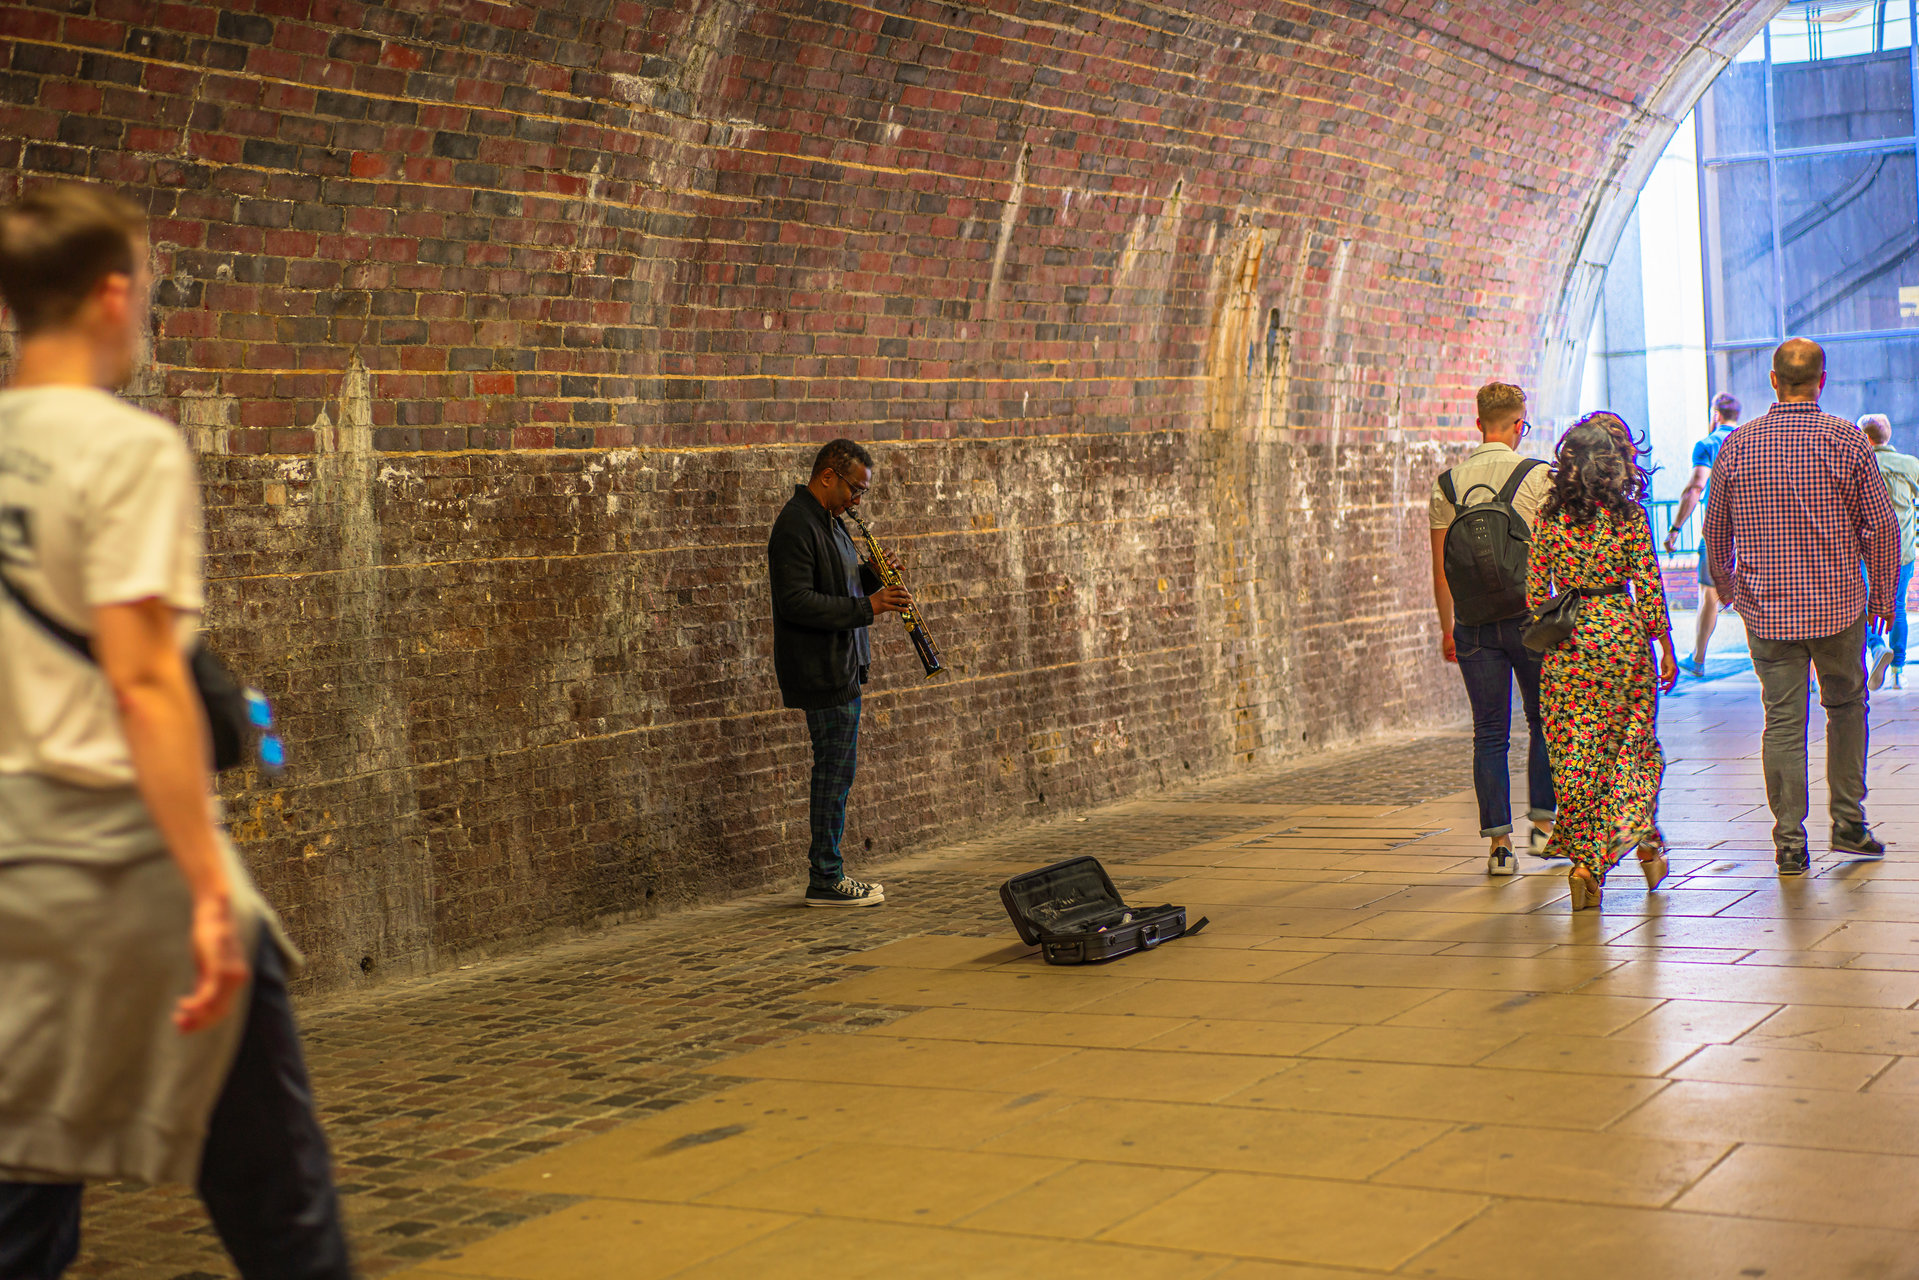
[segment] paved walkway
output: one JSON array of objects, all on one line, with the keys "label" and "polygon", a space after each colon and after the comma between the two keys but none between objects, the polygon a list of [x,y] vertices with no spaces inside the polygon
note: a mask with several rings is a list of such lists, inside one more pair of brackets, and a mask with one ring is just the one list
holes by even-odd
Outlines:
[{"label": "paved walkway", "polygon": [[[363,1262],[371,1275],[490,1278],[1155,1276],[1303,1280],[1390,1274],[1480,1280],[1919,1275],[1919,1066],[1919,932],[1919,865],[1899,848],[1880,866],[1821,858],[1806,881],[1775,880],[1757,764],[1757,690],[1749,674],[1696,685],[1663,711],[1675,877],[1650,901],[1631,866],[1614,875],[1604,913],[1566,913],[1562,863],[1487,881],[1458,736],[1360,752],[1066,819],[887,868],[889,904],[873,912],[806,912],[770,896],[616,931],[531,956],[308,1011],[309,1039]],[[1099,853],[1136,901],[1182,901],[1214,922],[1204,935],[1098,969],[1051,969],[1013,943],[993,889],[1010,872],[1081,852]],[[86,1275],[158,1280],[229,1275],[185,1194],[106,1188],[94,1193]],[[1919,779],[1904,762],[1919,727],[1919,693],[1882,695],[1875,709],[1872,817],[1895,843],[1919,826]]]}]

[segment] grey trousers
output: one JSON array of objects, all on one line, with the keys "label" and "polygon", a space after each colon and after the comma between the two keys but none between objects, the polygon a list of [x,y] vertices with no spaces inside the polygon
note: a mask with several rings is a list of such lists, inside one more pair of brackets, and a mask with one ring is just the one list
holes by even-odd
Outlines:
[{"label": "grey trousers", "polygon": [[1827,717],[1827,772],[1833,825],[1864,823],[1865,771],[1868,746],[1868,701],[1864,655],[1867,618],[1863,615],[1840,634],[1820,639],[1772,640],[1749,636],[1749,645],[1764,700],[1763,770],[1769,806],[1775,819],[1774,842],[1777,850],[1804,850],[1807,840],[1804,823],[1808,812],[1807,733],[1809,702],[1808,665],[1817,669],[1821,702]]}]

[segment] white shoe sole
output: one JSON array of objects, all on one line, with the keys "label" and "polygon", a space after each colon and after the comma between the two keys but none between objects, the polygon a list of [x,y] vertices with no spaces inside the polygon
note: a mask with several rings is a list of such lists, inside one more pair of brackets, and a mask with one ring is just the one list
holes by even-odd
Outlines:
[{"label": "white shoe sole", "polygon": [[883,894],[874,894],[856,899],[819,899],[807,898],[803,899],[807,907],[863,907],[879,905],[885,901]]},{"label": "white shoe sole", "polygon": [[1883,685],[1887,671],[1891,664],[1892,658],[1892,653],[1888,650],[1879,654],[1874,662],[1868,684],[1869,690],[1878,691]]},{"label": "white shoe sole", "polygon": [[1488,875],[1493,876],[1511,876],[1517,874],[1517,858],[1509,857],[1503,860],[1488,859]]}]

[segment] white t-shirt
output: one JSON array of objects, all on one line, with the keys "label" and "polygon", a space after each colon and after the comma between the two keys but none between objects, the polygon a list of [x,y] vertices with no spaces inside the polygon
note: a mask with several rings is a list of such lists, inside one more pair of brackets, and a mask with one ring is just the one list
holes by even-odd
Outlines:
[{"label": "white t-shirt", "polygon": [[[43,612],[76,632],[91,633],[95,607],[157,598],[182,612],[179,629],[183,652],[193,644],[204,602],[200,503],[194,459],[178,431],[168,423],[98,390],[63,386],[0,391],[0,570]],[[39,774],[94,788],[130,785],[135,777],[112,693],[103,675],[0,593],[0,774]]]}]

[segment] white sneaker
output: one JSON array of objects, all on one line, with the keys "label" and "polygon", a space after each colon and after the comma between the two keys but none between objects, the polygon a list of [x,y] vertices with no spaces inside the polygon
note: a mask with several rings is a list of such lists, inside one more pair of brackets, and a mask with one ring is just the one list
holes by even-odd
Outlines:
[{"label": "white sneaker", "polygon": [[1529,832],[1529,854],[1534,857],[1543,859],[1555,856],[1547,853],[1547,846],[1550,839],[1550,831],[1543,831],[1535,825]]},{"label": "white sneaker", "polygon": [[1517,873],[1518,861],[1510,845],[1494,845],[1490,851],[1488,861],[1488,874],[1494,876],[1509,876]]},{"label": "white sneaker", "polygon": [[1903,670],[1903,666],[1894,666],[1891,673],[1892,687],[1896,690],[1902,690],[1903,686],[1902,682]]},{"label": "white sneaker", "polygon": [[805,895],[805,904],[810,907],[855,906],[873,906],[884,902],[883,886],[877,885],[842,877],[832,888],[807,888]]},{"label": "white sneaker", "polygon": [[1888,649],[1879,652],[1874,661],[1868,683],[1869,689],[1875,691],[1879,690],[1883,685],[1887,671],[1892,662],[1892,652]]}]

